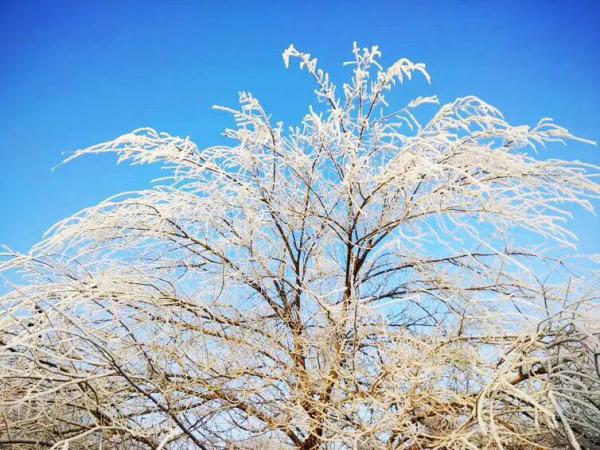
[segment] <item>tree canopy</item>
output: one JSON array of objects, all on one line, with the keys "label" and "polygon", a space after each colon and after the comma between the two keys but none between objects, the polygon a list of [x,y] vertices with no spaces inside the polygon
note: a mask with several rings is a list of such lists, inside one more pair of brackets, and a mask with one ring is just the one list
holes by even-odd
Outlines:
[{"label": "tree canopy", "polygon": [[425,65],[401,59],[384,69],[379,49],[354,46],[351,81],[337,88],[312,56],[291,46],[282,53],[286,67],[294,60],[315,79],[317,101],[298,125],[287,127],[271,118],[253,95],[241,92],[239,109],[219,108],[231,113],[236,124],[224,133],[232,144],[200,149],[191,140],[144,128],[74,153],[68,160],[97,153],[115,153],[121,163],[162,165],[167,175],[145,190],[119,194],[60,222],[27,254],[6,251],[0,264],[10,286],[0,303],[0,444],[16,448],[229,449],[482,449],[597,448],[600,444],[600,323],[596,259],[572,257],[575,237],[566,224],[573,206],[591,210],[600,188],[594,180],[599,168],[584,163],[538,158],[536,150],[549,143],[581,140],[546,117],[533,126],[510,125],[496,108],[471,95],[440,106],[436,97],[417,97],[399,105],[403,84],[417,76],[430,80]]}]

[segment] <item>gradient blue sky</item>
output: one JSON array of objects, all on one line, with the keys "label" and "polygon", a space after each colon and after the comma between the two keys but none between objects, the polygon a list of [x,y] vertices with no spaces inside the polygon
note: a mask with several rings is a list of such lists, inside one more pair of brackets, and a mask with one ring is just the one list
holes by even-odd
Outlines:
[{"label": "gradient blue sky", "polygon": [[[296,122],[313,102],[311,80],[297,70],[284,70],[280,54],[291,43],[318,56],[322,65],[341,81],[348,71],[339,64],[349,58],[353,40],[364,46],[380,44],[386,63],[403,56],[427,63],[434,84],[421,86],[420,96],[438,94],[443,102],[472,93],[501,108],[510,122],[531,124],[548,115],[580,135],[600,142],[600,1],[410,1],[249,1],[245,2],[211,1],[0,1],[0,242],[23,252],[36,242],[47,228],[60,219],[120,191],[142,188],[158,171],[116,166],[113,157],[85,158],[51,172],[51,168],[61,161],[61,153],[104,141],[143,125],[190,137],[204,147],[221,141],[219,134],[231,121],[225,114],[210,110],[213,104],[234,105],[240,89],[253,92],[278,121]],[[580,250],[600,252],[597,217],[578,213],[572,227],[581,237]],[[540,155],[600,163],[599,148],[574,144],[568,148],[554,147]]]}]

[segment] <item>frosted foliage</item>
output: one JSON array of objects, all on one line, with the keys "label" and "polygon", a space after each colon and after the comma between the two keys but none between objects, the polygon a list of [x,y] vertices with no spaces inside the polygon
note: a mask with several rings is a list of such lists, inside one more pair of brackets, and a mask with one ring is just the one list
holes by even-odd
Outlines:
[{"label": "frosted foliage", "polygon": [[121,163],[162,165],[166,175],[147,190],[124,193],[82,211],[54,226],[27,255],[6,250],[0,264],[10,288],[0,303],[0,443],[15,448],[93,449],[544,449],[600,447],[600,320],[596,258],[572,258],[575,237],[568,229],[569,210],[590,209],[600,193],[595,166],[538,157],[535,151],[550,143],[580,140],[547,118],[532,127],[510,125],[496,108],[471,95],[440,106],[435,95],[401,101],[408,81],[430,82],[425,65],[402,59],[384,69],[377,46],[365,50],[354,45],[350,82],[336,87],[314,57],[290,46],[283,54],[285,66],[297,65],[315,79],[317,100],[297,127],[274,123],[254,96],[241,92],[239,109],[219,108],[232,114],[236,125],[224,132],[232,144],[200,149],[191,140],[144,128],[74,153],[69,160],[90,154],[115,153]]}]

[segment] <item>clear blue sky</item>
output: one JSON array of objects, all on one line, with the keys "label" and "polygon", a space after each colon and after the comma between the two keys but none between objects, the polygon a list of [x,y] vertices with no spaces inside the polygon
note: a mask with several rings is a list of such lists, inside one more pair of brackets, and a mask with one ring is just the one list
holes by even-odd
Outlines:
[{"label": "clear blue sky", "polygon": [[[51,172],[51,168],[61,161],[61,153],[107,140],[137,127],[149,126],[175,134],[189,135],[203,147],[220,141],[219,132],[231,122],[225,114],[210,110],[213,104],[234,105],[239,90],[249,90],[260,99],[276,120],[297,121],[313,101],[311,84],[305,73],[284,69],[280,54],[291,43],[318,56],[323,66],[339,80],[346,73],[339,63],[348,59],[354,39],[363,45],[380,44],[386,63],[403,56],[426,63],[433,78],[433,86],[424,88],[420,95],[439,95],[443,102],[472,93],[503,109],[510,122],[532,123],[548,115],[580,135],[600,142],[600,1],[386,1],[216,1],[48,1],[0,0],[0,242],[25,252],[54,222],[120,191],[145,187],[156,170],[118,167],[111,157],[85,158]],[[572,228],[581,235],[580,250],[600,252],[596,217],[578,213]],[[567,148],[555,147],[542,155],[600,163],[600,148],[574,145]]]}]

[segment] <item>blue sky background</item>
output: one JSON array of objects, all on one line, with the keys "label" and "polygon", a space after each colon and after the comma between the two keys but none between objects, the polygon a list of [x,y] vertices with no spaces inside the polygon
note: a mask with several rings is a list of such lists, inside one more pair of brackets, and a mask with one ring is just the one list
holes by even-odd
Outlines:
[{"label": "blue sky background", "polygon": [[[25,252],[54,222],[120,191],[142,188],[158,173],[155,168],[116,167],[114,157],[84,158],[52,172],[51,168],[61,161],[61,153],[105,141],[143,125],[192,138],[202,147],[221,142],[220,131],[232,123],[228,115],[210,110],[213,104],[235,105],[238,90],[249,90],[259,98],[276,121],[297,122],[314,101],[311,82],[304,72],[284,69],[280,53],[291,43],[318,56],[322,66],[341,82],[348,72],[340,63],[349,59],[353,40],[364,46],[380,44],[387,64],[403,56],[426,64],[433,79],[432,85],[418,84],[420,96],[437,94],[443,103],[473,93],[500,108],[512,123],[532,123],[548,115],[580,136],[600,141],[600,1],[345,1],[249,1],[245,2],[209,1],[0,1],[0,243]],[[580,251],[600,252],[597,217],[577,212],[572,228],[581,236]],[[600,164],[600,148],[575,144],[568,147],[553,147],[539,157],[558,157]]]}]

